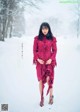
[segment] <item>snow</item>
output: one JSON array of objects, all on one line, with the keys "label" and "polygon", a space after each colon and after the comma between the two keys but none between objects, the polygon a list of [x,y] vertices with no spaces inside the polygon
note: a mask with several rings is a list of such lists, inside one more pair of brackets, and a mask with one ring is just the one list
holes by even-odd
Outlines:
[{"label": "snow", "polygon": [[[79,107],[80,100],[80,96],[79,98],[80,92],[80,86],[79,88],[80,80],[80,39],[72,38],[63,38],[63,36],[59,37],[57,37],[57,45],[58,49],[57,56],[57,67],[55,67],[55,71],[54,90],[54,104],[50,106],[48,103],[49,96],[46,96],[47,85],[46,84],[44,94],[45,98],[45,102],[44,107],[40,107],[39,105],[40,97],[38,83],[36,73],[35,64],[34,66],[32,62],[33,58],[33,50],[32,52],[33,46],[33,36],[30,37],[16,38],[5,39],[5,42],[0,42],[0,104],[8,104],[9,108],[8,112],[26,112],[24,111],[31,112],[80,112],[80,105]],[[22,43],[23,45],[23,52],[22,51]],[[23,54],[23,58],[22,56],[22,52]]]}]

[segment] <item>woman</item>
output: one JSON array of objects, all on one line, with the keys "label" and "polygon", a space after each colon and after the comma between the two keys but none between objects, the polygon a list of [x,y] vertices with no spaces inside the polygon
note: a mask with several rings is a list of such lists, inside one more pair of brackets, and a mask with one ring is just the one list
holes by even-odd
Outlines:
[{"label": "woman", "polygon": [[33,52],[33,64],[36,64],[36,68],[37,76],[39,83],[40,96],[41,96],[40,104],[41,108],[44,104],[44,95],[43,93],[44,89],[44,85],[47,81],[48,87],[47,94],[50,93],[49,100],[49,104],[53,104],[53,89],[54,73],[54,68],[57,64],[56,59],[57,48],[56,43],[57,42],[56,37],[53,36],[51,30],[50,26],[47,22],[43,22],[45,23],[42,23],[40,27],[39,34],[38,36],[34,37]]}]

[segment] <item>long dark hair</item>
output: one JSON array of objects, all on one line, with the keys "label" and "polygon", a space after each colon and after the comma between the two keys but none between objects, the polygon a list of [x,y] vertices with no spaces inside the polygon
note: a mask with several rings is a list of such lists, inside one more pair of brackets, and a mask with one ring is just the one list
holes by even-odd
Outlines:
[{"label": "long dark hair", "polygon": [[51,31],[50,25],[46,22],[43,22],[40,27],[39,32],[38,38],[39,40],[43,40],[44,34],[42,33],[42,29],[43,27],[47,27],[48,29],[49,30],[47,36],[46,34],[46,38],[49,40],[52,40],[53,39],[53,35]]}]

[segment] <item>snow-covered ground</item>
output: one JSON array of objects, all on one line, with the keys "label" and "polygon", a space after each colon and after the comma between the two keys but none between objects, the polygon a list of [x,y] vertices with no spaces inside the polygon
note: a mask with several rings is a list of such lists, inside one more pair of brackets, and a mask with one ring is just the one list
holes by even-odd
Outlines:
[{"label": "snow-covered ground", "polygon": [[[0,42],[0,104],[8,104],[9,108],[9,112],[80,112],[80,85],[79,87],[80,81],[80,39],[71,38],[65,39],[62,37],[57,37],[57,45],[58,49],[57,54],[57,67],[55,67],[55,71],[54,90],[54,104],[51,106],[48,105],[48,97],[50,96],[46,96],[47,84],[45,87],[45,102],[44,107],[39,107],[39,102],[40,98],[38,84],[36,73],[35,64],[34,66],[32,62],[33,58],[33,50],[32,52],[33,46],[33,35],[32,37],[16,38],[6,39],[5,42]],[[23,46],[23,57],[22,54],[22,44]]]}]

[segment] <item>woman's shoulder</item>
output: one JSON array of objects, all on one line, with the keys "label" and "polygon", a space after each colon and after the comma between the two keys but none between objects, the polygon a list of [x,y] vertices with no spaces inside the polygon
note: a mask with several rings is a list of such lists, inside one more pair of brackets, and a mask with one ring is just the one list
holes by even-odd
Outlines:
[{"label": "woman's shoulder", "polygon": [[53,41],[56,42],[57,42],[57,40],[55,36],[53,36]]},{"label": "woman's shoulder", "polygon": [[37,40],[38,38],[38,36],[35,36],[34,39]]}]

